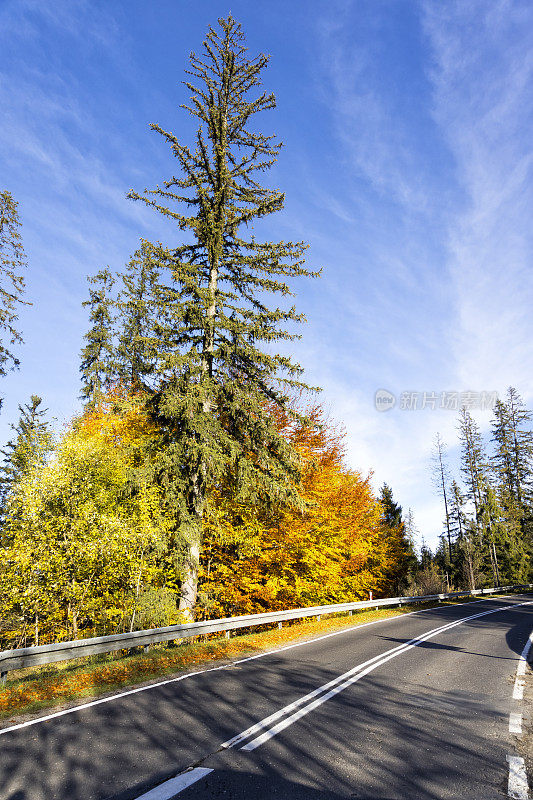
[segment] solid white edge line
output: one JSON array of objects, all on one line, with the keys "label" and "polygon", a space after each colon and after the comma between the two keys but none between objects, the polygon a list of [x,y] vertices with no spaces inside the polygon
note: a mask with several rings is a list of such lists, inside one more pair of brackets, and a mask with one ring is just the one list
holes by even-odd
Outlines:
[{"label": "solid white edge line", "polygon": [[[508,755],[507,759],[509,763],[508,795],[516,800],[528,800],[528,787],[527,774],[524,759],[514,755]],[[518,661],[512,697],[512,701],[522,701],[525,687],[525,678],[529,654],[533,641],[533,630],[527,640]],[[509,719],[509,733],[518,735],[522,735],[522,712],[511,712]]]},{"label": "solid white edge line", "polygon": [[[78,705],[31,720],[0,729],[0,736],[13,731],[28,727],[118,699],[174,683],[202,674],[223,670],[246,662],[255,660],[302,646],[311,645],[316,642],[335,636],[356,631],[370,625],[404,619],[409,616],[433,611],[440,606],[436,606],[428,609],[422,609],[344,628],[334,632],[282,647],[237,660],[233,660],[227,664],[196,671],[154,683]],[[453,608],[465,605],[471,605],[492,600],[499,600],[499,598],[490,597],[480,600],[470,601],[454,604]]]},{"label": "solid white edge line", "polygon": [[[289,707],[282,709],[243,732],[229,740],[231,744],[238,743],[249,737],[252,731],[263,729],[261,734],[240,749],[246,751],[251,751],[282,731],[332,697],[358,681],[381,665],[432,638],[465,622],[505,610],[513,609],[518,605],[530,605],[533,601],[528,601],[521,603],[490,610],[466,617],[435,629],[398,647],[392,649],[381,654],[380,660],[372,659],[374,663],[366,662],[340,676],[337,680],[314,691],[316,695],[333,683],[337,684],[334,688],[279,722],[271,728],[264,730],[271,718],[277,716],[278,718],[285,715]],[[306,698],[301,698],[300,702],[296,701],[292,706],[301,705]],[[364,669],[366,663],[371,665]],[[338,682],[348,678],[343,683]]]},{"label": "solid white edge line", "polygon": [[513,734],[520,735],[522,734],[522,712],[511,712],[509,718],[509,732]]},{"label": "solid white edge line", "polygon": [[524,759],[518,756],[508,755],[507,760],[509,764],[508,791],[508,795],[515,800],[528,800],[529,795],[528,790],[528,783]]},{"label": "solid white edge line", "polygon": [[213,771],[213,769],[197,767],[186,771],[175,777],[164,782],[136,799],[137,800],[168,800],[187,788]]}]

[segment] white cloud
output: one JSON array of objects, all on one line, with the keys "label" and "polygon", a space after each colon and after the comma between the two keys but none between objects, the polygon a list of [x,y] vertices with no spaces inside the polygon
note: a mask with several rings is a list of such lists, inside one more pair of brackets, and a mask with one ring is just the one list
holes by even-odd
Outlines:
[{"label": "white cloud", "polygon": [[[533,401],[533,328],[530,309],[533,301],[531,203],[531,76],[533,57],[527,37],[533,23],[533,9],[529,3],[504,1],[487,4],[483,0],[436,3],[428,1],[420,5],[424,36],[427,95],[420,91],[420,116],[413,120],[400,111],[380,80],[370,47],[354,31],[356,6],[340,3],[321,26],[324,79],[323,101],[333,115],[334,127],[354,177],[354,207],[371,206],[376,215],[387,213],[367,190],[398,205],[396,240],[378,228],[369,248],[374,286],[367,309],[363,310],[361,292],[366,275],[358,276],[360,290],[353,336],[361,351],[351,357],[365,368],[353,364],[342,381],[336,377],[348,364],[339,360],[319,379],[348,430],[350,463],[359,468],[374,467],[377,483],[387,480],[402,505],[412,507],[421,531],[433,546],[441,529],[442,511],[431,484],[429,461],[433,436],[438,429],[452,446],[457,442],[453,412],[375,412],[371,404],[371,391],[381,385],[392,390],[498,390],[502,395],[510,383]],[[435,140],[431,161],[421,154],[414,126],[423,126]],[[351,212],[350,202],[325,205],[348,222]],[[435,228],[443,244],[441,251],[428,239]],[[490,413],[476,414],[485,432],[488,428]],[[357,218],[369,241],[368,219]],[[338,300],[340,307],[352,299],[347,290]],[[380,4],[371,19],[379,28]]]},{"label": "white cloud", "polygon": [[434,113],[456,159],[458,177],[464,189],[464,204],[456,209],[449,233],[450,250],[449,269],[454,285],[458,322],[454,345],[457,375],[461,382],[488,389],[495,385],[501,392],[509,384],[515,385],[531,400],[533,396],[533,364],[531,310],[533,286],[530,270],[533,240],[530,219],[531,213],[533,152],[530,133],[532,120],[531,83],[533,60],[528,33],[533,23],[533,9],[529,3],[511,2],[463,2],[442,4],[426,3],[424,7],[426,31],[433,51]]}]

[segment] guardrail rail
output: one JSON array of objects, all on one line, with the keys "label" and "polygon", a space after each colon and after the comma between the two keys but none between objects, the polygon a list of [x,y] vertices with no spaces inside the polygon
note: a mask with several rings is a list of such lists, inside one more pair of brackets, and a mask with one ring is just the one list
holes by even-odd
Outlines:
[{"label": "guardrail rail", "polygon": [[440,601],[459,597],[485,595],[500,592],[521,590],[533,588],[533,584],[528,584],[444,593],[425,596],[386,598],[261,613],[181,624],[147,630],[142,630],[9,650],[0,652],[0,679],[4,684],[8,672],[17,669],[51,663],[141,646],[146,647],[151,644],[224,631],[229,636],[229,631],[241,628],[260,626],[277,622],[279,626],[285,621],[315,616],[319,618],[326,614],[349,612],[371,608],[399,606],[436,600]]}]

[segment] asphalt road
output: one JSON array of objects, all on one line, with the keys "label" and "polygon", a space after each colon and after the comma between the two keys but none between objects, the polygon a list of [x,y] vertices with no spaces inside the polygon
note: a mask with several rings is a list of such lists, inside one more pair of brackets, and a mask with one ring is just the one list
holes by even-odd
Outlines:
[{"label": "asphalt road", "polygon": [[[533,627],[533,596],[519,596],[438,608],[351,629],[215,670],[206,671],[16,729],[0,730],[0,800],[133,800],[147,794],[146,800],[169,800],[188,780],[199,779],[179,793],[179,799],[283,800],[423,798],[482,800],[499,800],[507,796],[508,754],[513,752],[513,738],[509,731],[509,708],[518,658]],[[190,767],[196,770],[172,783],[173,777]]]}]

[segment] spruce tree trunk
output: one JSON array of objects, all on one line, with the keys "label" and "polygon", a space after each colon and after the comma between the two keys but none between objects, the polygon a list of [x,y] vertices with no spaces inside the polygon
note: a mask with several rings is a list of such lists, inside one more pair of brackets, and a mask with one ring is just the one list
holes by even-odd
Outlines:
[{"label": "spruce tree trunk", "polygon": [[473,562],[472,555],[469,550],[467,556],[467,560],[469,579],[470,588],[472,591],[476,589],[476,585],[473,566]]},{"label": "spruce tree trunk", "polygon": [[188,543],[188,551],[184,567],[184,579],[181,586],[181,593],[179,606],[179,610],[190,620],[194,620],[194,610],[197,597],[198,577],[200,554],[201,526],[201,519],[197,526],[196,535],[193,540]]},{"label": "spruce tree trunk", "polygon": [[198,588],[198,578],[203,528],[203,513],[205,502],[205,491],[201,482],[198,472],[191,477],[191,510],[186,525],[181,528],[187,544],[187,550],[183,567],[183,580],[181,585],[179,609],[187,619],[194,620]]}]

